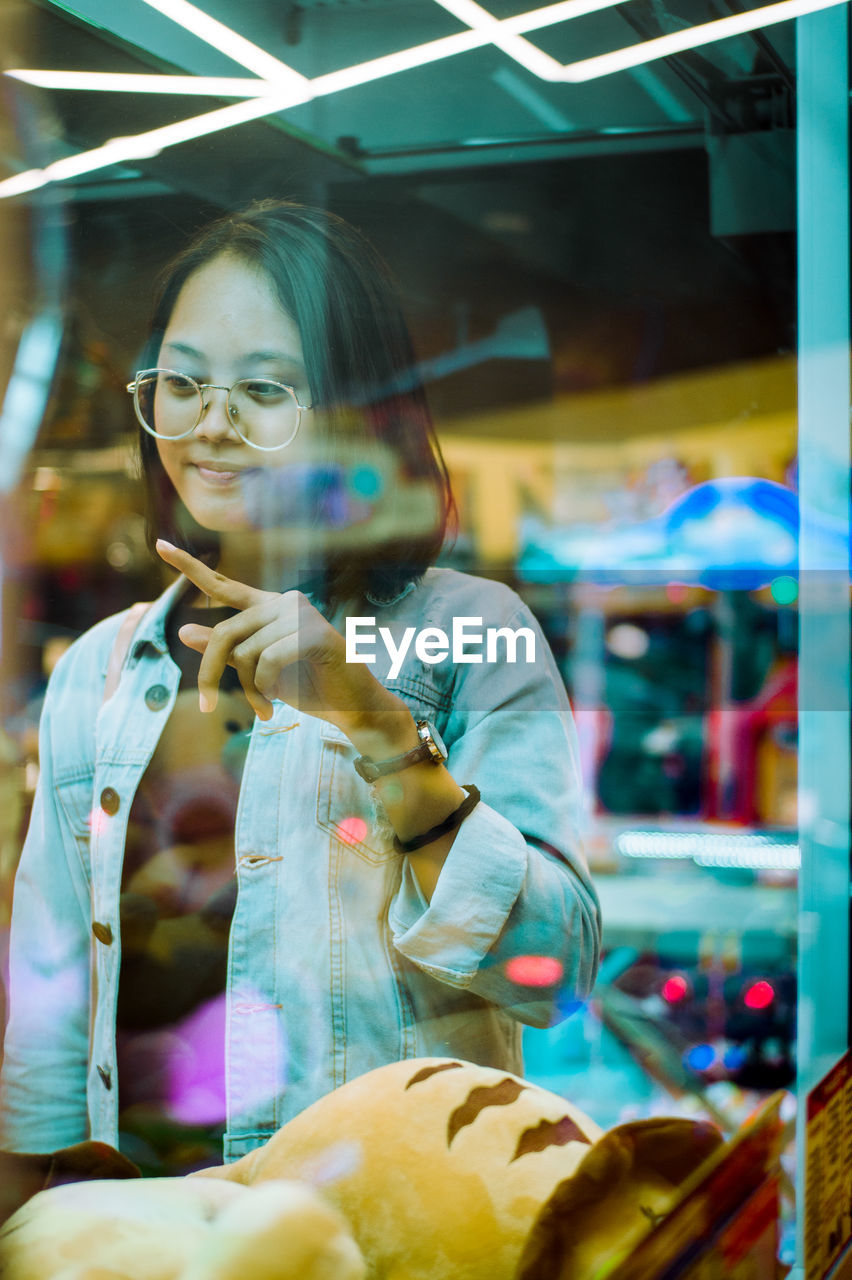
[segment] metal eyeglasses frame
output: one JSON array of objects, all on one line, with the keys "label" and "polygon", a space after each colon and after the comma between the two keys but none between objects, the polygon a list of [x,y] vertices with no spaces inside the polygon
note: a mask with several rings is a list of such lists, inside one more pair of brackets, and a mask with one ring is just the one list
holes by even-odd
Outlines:
[{"label": "metal eyeglasses frame", "polygon": [[[217,384],[199,384],[194,378],[177,370],[160,366],[135,372],[133,380],[126,385],[126,391],[133,396],[134,411],[138,421],[144,430],[155,439],[171,441],[183,439],[191,435],[202,421],[209,406],[209,401],[205,403],[203,394],[204,390],[222,390],[227,393],[226,410],[229,421],[237,435],[248,447],[265,452],[277,451],[290,445],[298,433],[302,414],[316,407],[315,403],[304,405],[300,403],[294,387],[277,379],[269,378],[242,378],[230,386]],[[296,423],[291,436],[281,444],[270,446],[259,445],[248,439],[238,427],[239,410],[230,403],[231,391],[245,382],[262,382],[274,385],[288,392],[292,397],[297,409]],[[146,376],[154,374],[171,374],[193,385],[198,390],[201,409],[192,427],[179,434],[169,435],[157,432],[147,424],[139,407],[138,394],[139,380]]]}]

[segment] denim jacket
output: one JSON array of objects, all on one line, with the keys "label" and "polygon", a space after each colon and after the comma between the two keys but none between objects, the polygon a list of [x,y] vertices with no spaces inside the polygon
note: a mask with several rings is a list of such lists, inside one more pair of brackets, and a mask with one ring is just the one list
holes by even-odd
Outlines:
[{"label": "denim jacket", "polygon": [[[226,996],[226,1161],[241,1157],[319,1096],[379,1064],[416,1055],[449,1055],[520,1072],[522,1024],[549,1026],[592,987],[599,955],[600,911],[579,844],[581,798],[574,726],[562,682],[538,624],[516,594],[501,584],[435,567],[391,602],[359,602],[329,616],[342,632],[346,614],[373,616],[398,639],[406,626],[452,628],[453,616],[483,617],[483,626],[530,627],[536,636],[536,660],[491,662],[421,661],[412,645],[395,679],[382,642],[370,670],[407,703],[415,717],[434,721],[449,750],[448,769],[459,783],[476,783],[483,799],[459,828],[430,902],[425,899],[405,856],[396,853],[367,786],[351,766],[357,751],[338,728],[278,701],[271,720],[254,722],[234,830],[238,899],[230,931]],[[104,679],[123,614],[95,625],[61,658],[50,681],[40,729],[40,780],[15,886],[10,955],[10,1012],[0,1096],[3,1147],[46,1152],[90,1137],[117,1144],[116,1007],[120,959],[119,904],[124,842],[130,805],[176,697],[179,674],[166,646],[165,619],[184,583],[179,579],[148,610],[134,636],[117,690],[104,702]],[[558,962],[532,974],[511,960],[531,956]]]}]

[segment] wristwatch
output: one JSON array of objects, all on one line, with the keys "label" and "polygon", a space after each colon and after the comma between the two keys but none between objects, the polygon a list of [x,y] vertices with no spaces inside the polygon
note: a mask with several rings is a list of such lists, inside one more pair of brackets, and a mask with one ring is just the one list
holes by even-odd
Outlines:
[{"label": "wristwatch", "polygon": [[377,763],[368,756],[360,756],[353,762],[355,770],[367,783],[372,783],[382,776],[400,771],[420,762],[428,761],[436,765],[444,763],[448,757],[447,749],[435,726],[427,720],[416,721],[416,729],[421,740],[420,745],[407,752]]}]

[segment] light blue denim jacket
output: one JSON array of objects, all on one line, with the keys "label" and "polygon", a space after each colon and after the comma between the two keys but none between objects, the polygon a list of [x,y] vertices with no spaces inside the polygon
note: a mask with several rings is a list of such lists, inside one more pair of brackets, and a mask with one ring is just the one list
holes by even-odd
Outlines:
[{"label": "light blue denim jacket", "polygon": [[[406,858],[395,853],[367,786],[351,767],[357,751],[337,727],[277,702],[271,721],[255,721],[242,783],[235,835],[238,898],[231,928],[227,979],[225,1160],[240,1158],[317,1097],[381,1063],[418,1055],[449,1055],[521,1071],[521,1023],[545,1027],[592,988],[599,955],[600,911],[579,845],[581,798],[573,720],[555,663],[535,620],[516,594],[502,585],[446,569],[433,569],[394,601],[340,609],[329,619],[343,632],[346,612],[374,616],[398,638],[405,626],[452,628],[453,616],[483,617],[485,626],[531,627],[536,635],[536,663],[426,664],[410,648],[397,679],[388,679],[389,660],[380,642],[371,671],[405,700],[415,717],[434,721],[449,747],[448,769],[459,783],[476,783],[483,799],[459,829],[430,902],[425,901]],[[123,615],[108,618],[81,637],[58,664],[50,683],[40,730],[41,775],[15,888],[10,957],[10,1012],[0,1096],[4,1148],[44,1152],[91,1137],[117,1144],[116,1007],[120,958],[119,901],[125,833],[132,800],[175,699],[180,675],[167,650],[164,623],[183,581],[178,581],[149,609],[137,630],[116,692],[103,702],[105,673]],[[559,986],[524,985],[509,961],[518,956],[549,956],[563,967]]]}]

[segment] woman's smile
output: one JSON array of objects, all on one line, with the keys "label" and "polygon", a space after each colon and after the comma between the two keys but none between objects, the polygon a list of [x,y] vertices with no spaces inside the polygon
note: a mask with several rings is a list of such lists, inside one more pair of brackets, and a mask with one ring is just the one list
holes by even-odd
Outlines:
[{"label": "woman's smile", "polygon": [[196,461],[192,460],[187,462],[187,467],[194,469],[200,479],[216,488],[225,488],[240,481],[247,474],[258,469],[239,465],[211,460]]}]

